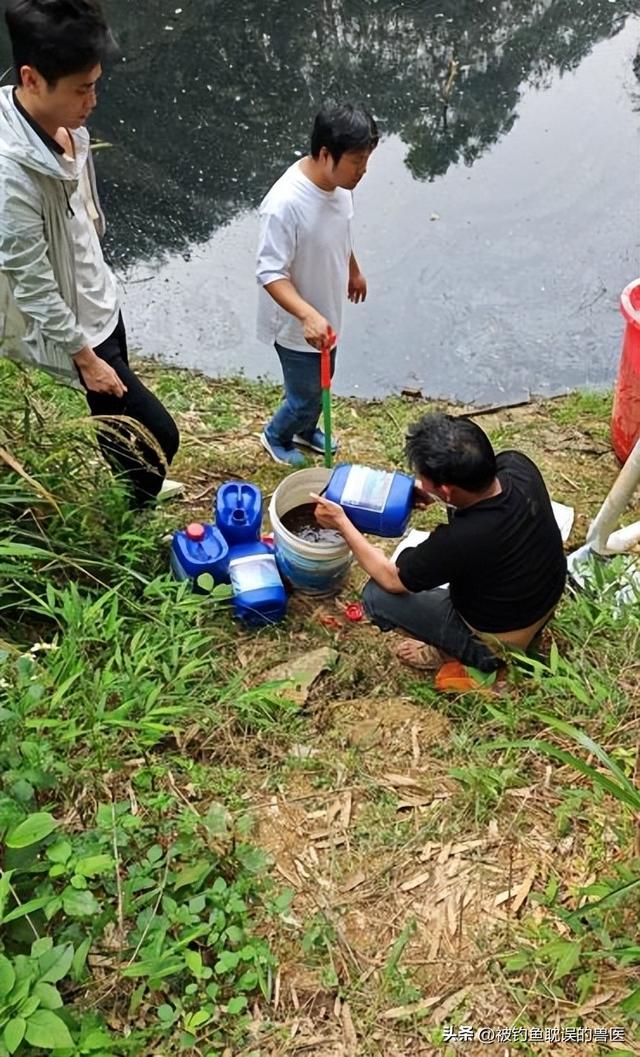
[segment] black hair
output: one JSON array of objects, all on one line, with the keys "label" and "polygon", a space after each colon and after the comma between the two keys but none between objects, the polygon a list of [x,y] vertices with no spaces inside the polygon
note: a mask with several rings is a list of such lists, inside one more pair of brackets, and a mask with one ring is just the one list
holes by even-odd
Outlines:
[{"label": "black hair", "polygon": [[496,475],[496,457],[489,438],[479,426],[466,417],[449,415],[441,413],[432,413],[424,416],[407,430],[405,451],[411,468],[422,476],[431,480],[437,485],[447,484],[454,485],[472,492],[479,492],[489,487]]},{"label": "black hair", "polygon": [[372,115],[363,105],[343,104],[327,104],[316,114],[311,135],[311,153],[314,158],[318,158],[322,147],[326,147],[336,165],[345,152],[367,150],[372,151],[377,146],[379,139],[378,128]]},{"label": "black hair", "polygon": [[20,84],[20,71],[23,65],[33,66],[52,88],[61,77],[86,72],[117,54],[117,46],[104,17],[98,0],[9,0],[5,10],[5,17],[11,42],[17,81]]}]

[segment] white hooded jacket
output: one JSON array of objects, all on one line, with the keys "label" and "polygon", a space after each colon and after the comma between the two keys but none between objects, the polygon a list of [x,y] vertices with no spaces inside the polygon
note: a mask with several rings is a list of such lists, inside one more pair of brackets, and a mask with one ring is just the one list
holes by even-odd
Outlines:
[{"label": "white hooded jacket", "polygon": [[0,354],[39,366],[69,383],[79,385],[78,374],[72,358],[87,342],[78,322],[78,303],[73,241],[68,219],[72,216],[70,203],[85,165],[93,199],[96,230],[101,238],[104,232],[104,217],[99,205],[87,129],[71,130],[75,148],[75,162],[72,170],[66,169],[37,133],[21,117],[12,99],[12,87],[0,87]]}]

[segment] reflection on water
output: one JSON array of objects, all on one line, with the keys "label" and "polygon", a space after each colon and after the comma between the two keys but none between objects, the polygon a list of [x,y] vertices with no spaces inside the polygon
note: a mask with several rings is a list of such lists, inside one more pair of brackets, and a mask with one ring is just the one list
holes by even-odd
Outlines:
[{"label": "reflection on water", "polygon": [[204,238],[244,207],[256,205],[274,177],[291,161],[295,150],[306,150],[310,116],[321,100],[329,96],[368,99],[385,132],[398,134],[407,147],[406,162],[415,178],[432,179],[460,160],[470,164],[514,124],[523,87],[543,84],[554,70],[572,70],[598,41],[617,32],[638,1],[566,0],[300,0],[181,0],[105,0],[105,8],[119,39],[125,61],[109,72],[92,125],[93,135],[114,144],[99,160],[110,225],[109,247],[117,260],[129,263],[159,249],[180,248]]},{"label": "reflection on water", "polygon": [[[359,252],[375,287],[370,301],[349,323],[349,358],[338,365],[337,388],[368,393],[414,383],[437,395],[508,396],[610,381],[618,350],[615,296],[636,270],[622,197],[636,193],[629,134],[639,86],[631,65],[638,43],[635,0],[317,0],[103,0],[123,53],[123,61],[107,73],[92,125],[92,136],[113,145],[96,156],[109,225],[107,250],[120,270],[167,257],[167,263],[149,284],[136,272],[128,291],[133,338],[149,350],[216,373],[241,368],[260,374],[272,361],[253,341],[252,255],[256,229],[250,211],[295,155],[306,151],[311,115],[327,97],[363,99],[371,106],[386,137],[358,194]],[[561,88],[626,26],[634,30],[572,93]],[[0,69],[9,64],[5,39],[0,44]]]}]

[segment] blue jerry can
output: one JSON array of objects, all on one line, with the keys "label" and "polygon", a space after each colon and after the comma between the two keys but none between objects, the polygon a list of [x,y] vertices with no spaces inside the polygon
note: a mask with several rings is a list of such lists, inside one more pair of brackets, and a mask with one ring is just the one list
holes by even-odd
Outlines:
[{"label": "blue jerry can", "polygon": [[341,505],[352,522],[360,531],[384,537],[399,537],[404,533],[412,511],[414,499],[414,477],[398,471],[384,471],[353,464],[342,464],[334,470],[325,493],[326,498]]},{"label": "blue jerry can", "polygon": [[229,548],[222,534],[212,525],[193,522],[183,531],[178,531],[174,534],[171,546],[171,568],[174,575],[178,580],[188,580],[192,582],[194,591],[205,593],[211,589],[215,583],[228,582],[229,577],[228,568]]},{"label": "blue jerry can", "polygon": [[233,481],[222,484],[218,489],[215,502],[215,511],[216,525],[230,546],[259,540],[262,518],[262,510],[263,504],[261,491],[257,486],[247,482]]},{"label": "blue jerry can", "polygon": [[253,627],[280,622],[285,617],[287,608],[287,594],[279,572],[273,547],[261,542],[232,546],[229,556],[229,572],[233,593],[234,617]]}]

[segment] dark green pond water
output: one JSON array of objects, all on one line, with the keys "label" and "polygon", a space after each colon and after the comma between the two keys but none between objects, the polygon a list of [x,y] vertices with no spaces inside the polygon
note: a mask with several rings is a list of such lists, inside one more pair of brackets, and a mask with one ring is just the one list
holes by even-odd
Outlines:
[{"label": "dark green pond water", "polygon": [[[375,113],[384,137],[356,194],[355,245],[371,291],[365,305],[349,306],[334,385],[338,391],[372,396],[410,385],[430,395],[493,403],[611,382],[615,375],[623,323],[617,307],[618,292],[640,271],[637,251],[640,4],[626,0],[395,0],[170,0],[106,0],[105,6],[125,59],[108,72],[91,126],[93,137],[113,144],[96,156],[109,225],[108,252],[124,282],[130,337],[145,353],[214,374],[278,375],[275,353],[255,340],[253,259],[257,230],[255,208],[275,178],[306,149],[310,121],[319,103],[327,97],[363,99]],[[447,103],[442,98],[452,59],[458,64]]]}]

